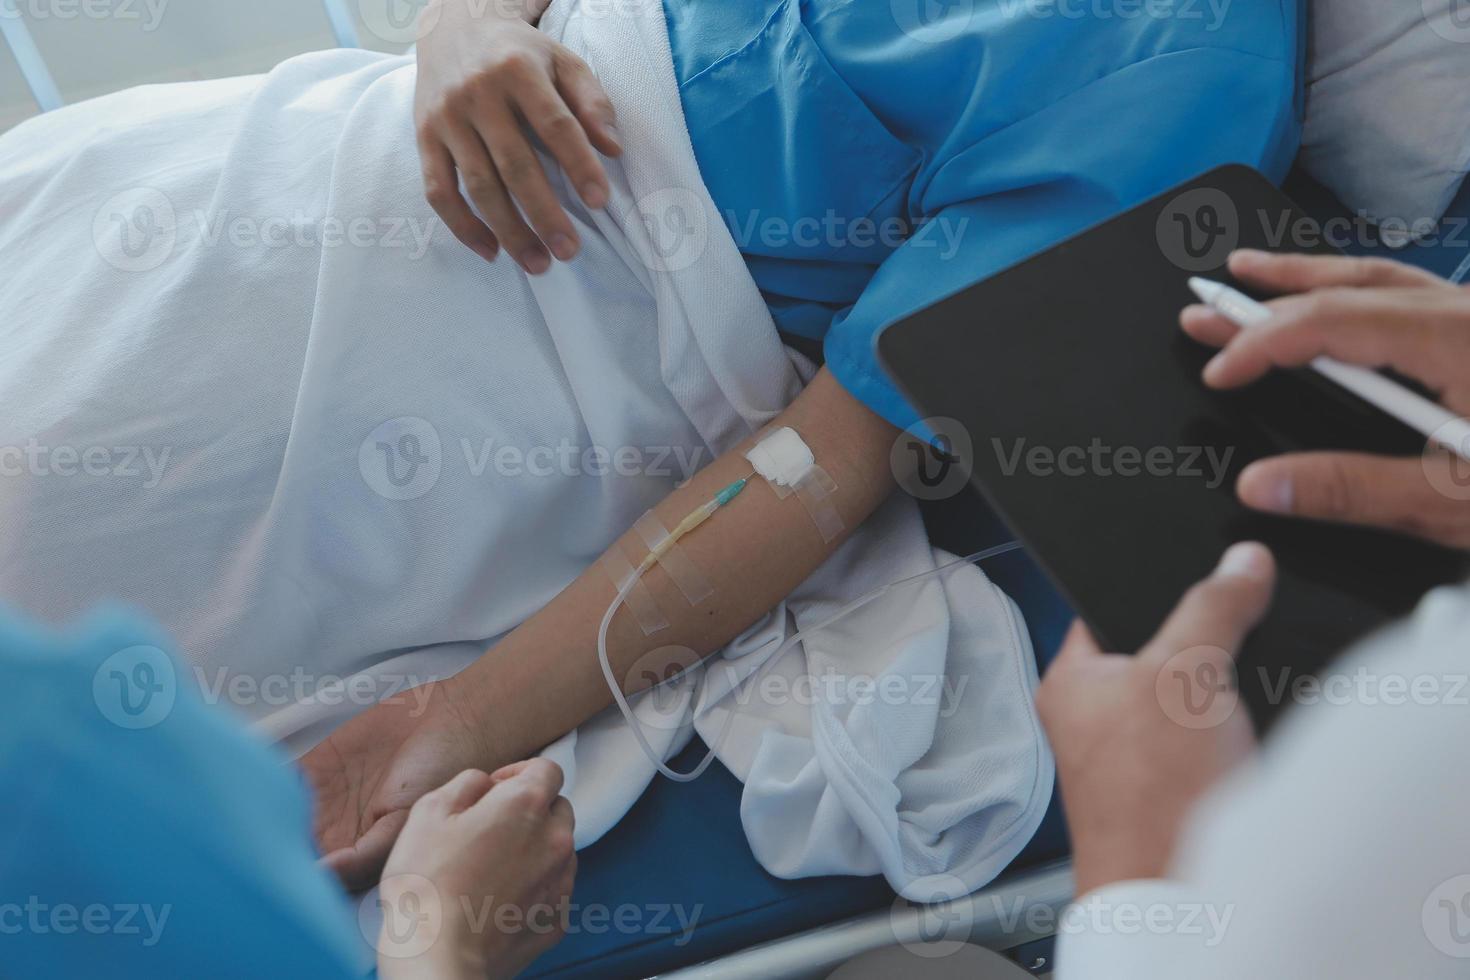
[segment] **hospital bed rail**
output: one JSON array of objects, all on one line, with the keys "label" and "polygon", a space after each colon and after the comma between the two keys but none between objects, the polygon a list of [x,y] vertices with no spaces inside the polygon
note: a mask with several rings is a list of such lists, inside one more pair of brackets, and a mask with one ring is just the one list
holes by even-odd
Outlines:
[{"label": "hospital bed rail", "polygon": [[922,907],[898,900],[890,909],[872,912],[761,944],[718,959],[657,975],[657,980],[744,980],[753,976],[778,980],[815,980],[826,976],[842,963],[862,953],[896,944],[967,942],[1002,952],[1053,935],[1053,929],[1034,929],[1037,922],[1055,923],[1072,897],[1073,881],[1070,862],[1065,860],[1009,877],[961,898]]}]

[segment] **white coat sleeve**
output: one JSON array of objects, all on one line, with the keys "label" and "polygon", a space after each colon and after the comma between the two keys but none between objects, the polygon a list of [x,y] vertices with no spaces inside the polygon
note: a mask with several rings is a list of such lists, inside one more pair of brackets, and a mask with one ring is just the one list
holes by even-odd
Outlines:
[{"label": "white coat sleeve", "polygon": [[1400,977],[1426,980],[1470,976],[1470,765],[1470,593],[1461,588],[1432,592],[1412,619],[1365,643],[1313,683],[1284,687],[1276,676],[1266,675],[1267,690],[1296,703],[1257,761],[1203,800],[1185,834],[1168,882],[1125,882],[1098,889],[1070,908],[1059,924],[1057,980],[1169,980],[1290,976],[1293,980]]}]

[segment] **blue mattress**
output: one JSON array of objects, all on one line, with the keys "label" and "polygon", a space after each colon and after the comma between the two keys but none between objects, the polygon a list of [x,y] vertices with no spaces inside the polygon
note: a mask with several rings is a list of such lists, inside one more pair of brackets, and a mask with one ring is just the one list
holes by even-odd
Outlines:
[{"label": "blue mattress", "polygon": [[[740,784],[717,764],[690,785],[657,779],[624,821],[597,844],[582,853],[571,931],[561,944],[532,965],[526,976],[568,978],[646,977],[888,905],[894,896],[882,878],[826,878],[785,881],[766,874],[752,858],[739,821]],[[1065,602],[1027,555],[1016,551],[988,562],[984,569],[1021,607],[1042,667],[1057,649],[1072,616]],[[1462,282],[1470,275],[1470,186],[1467,182],[1446,219],[1441,241],[1395,250],[1371,241],[1356,243],[1350,251],[1399,259]],[[976,496],[965,494],[950,500],[925,505],[925,518],[935,542],[957,553],[968,553],[1012,537]],[[1060,806],[1054,798],[1042,826],[1007,874],[1064,857],[1068,849]],[[1295,173],[1285,189],[1311,213],[1322,219],[1347,213],[1333,197],[1308,178]],[[696,741],[675,764],[689,769],[706,749]],[[680,915],[695,927],[681,931]]]}]

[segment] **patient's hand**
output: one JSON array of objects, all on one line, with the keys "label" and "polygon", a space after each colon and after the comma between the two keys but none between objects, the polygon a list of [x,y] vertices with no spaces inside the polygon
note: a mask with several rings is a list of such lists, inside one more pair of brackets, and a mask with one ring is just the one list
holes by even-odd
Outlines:
[{"label": "patient's hand", "polygon": [[402,696],[372,708],[342,726],[299,761],[315,793],[314,834],[325,865],[335,872],[349,890],[360,891],[372,887],[416,801],[466,769],[495,769],[507,760],[497,758],[487,745],[483,728],[467,717],[455,695],[453,680],[428,685],[428,698]]},{"label": "patient's hand", "polygon": [[384,871],[378,898],[385,912],[379,943],[379,975],[384,979],[480,980],[512,977],[561,938],[577,868],[573,840],[574,820],[570,803],[559,795],[563,776],[556,764],[539,759],[515,764],[489,775],[473,770],[462,772],[441,788],[424,795],[415,803]]},{"label": "patient's hand", "polygon": [[[548,0],[512,0],[508,3],[475,4],[469,0],[433,0],[434,7],[422,16],[437,18],[417,47],[418,72],[415,99],[415,119],[427,199],[457,238],[488,260],[494,260],[502,245],[529,274],[541,274],[549,268],[552,255],[565,262],[577,255],[578,235],[553,191],[525,130],[527,126],[541,139],[587,207],[601,208],[608,202],[608,182],[598,154],[620,155],[613,108],[599,82],[583,60],[533,27]],[[457,173],[483,220],[474,214],[461,195]]]},{"label": "patient's hand", "polygon": [[1213,575],[1190,590],[1151,642],[1134,656],[1103,653],[1084,626],[1076,623],[1044,679],[1037,696],[1038,709],[1055,752],[1059,781],[1073,841],[1076,895],[1080,896],[1115,881],[1162,877],[1168,869],[1178,837],[1195,803],[1213,783],[1253,750],[1254,731],[1234,689],[1233,655],[1269,606],[1276,571],[1270,555],[1261,545],[1232,547]]},{"label": "patient's hand", "polygon": [[[1229,265],[1234,276],[1268,291],[1291,294],[1268,304],[1277,316],[1257,329],[1245,333],[1206,307],[1188,307],[1180,317],[1184,330],[1199,341],[1224,348],[1206,368],[1205,381],[1214,387],[1231,388],[1250,383],[1274,367],[1298,367],[1323,354],[1351,363],[1373,367],[1389,366],[1427,385],[1447,408],[1460,415],[1470,414],[1470,291],[1412,267],[1382,260],[1237,252]],[[1467,490],[1466,463],[1437,448],[1421,457],[1387,458],[1358,453],[1322,452],[1292,454],[1255,462],[1241,473],[1236,492],[1246,505],[1268,512],[1373,526],[1415,535],[1449,546],[1470,550],[1470,494]]]}]

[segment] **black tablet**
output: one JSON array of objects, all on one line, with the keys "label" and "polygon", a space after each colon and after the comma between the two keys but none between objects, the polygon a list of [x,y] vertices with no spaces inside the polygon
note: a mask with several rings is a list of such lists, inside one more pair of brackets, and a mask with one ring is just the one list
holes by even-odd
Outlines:
[{"label": "black tablet", "polygon": [[1194,299],[1186,282],[1194,274],[1230,281],[1224,262],[1235,247],[1328,252],[1307,216],[1258,172],[1236,165],[1213,171],[889,327],[878,340],[880,358],[964,469],[1108,649],[1131,652],[1147,642],[1187,587],[1207,574],[1230,543],[1253,538],[1271,546],[1282,570],[1274,607],[1238,660],[1242,696],[1260,723],[1291,703],[1291,687],[1368,631],[1410,610],[1427,590],[1465,575],[1463,555],[1386,533],[1264,516],[1240,506],[1232,490],[1240,470],[1252,460],[1289,451],[1341,448],[1403,456],[1423,453],[1422,436],[1310,372],[1278,372],[1244,390],[1223,394],[1204,387],[1199,373],[1212,352],[1180,332],[1177,313]]}]

